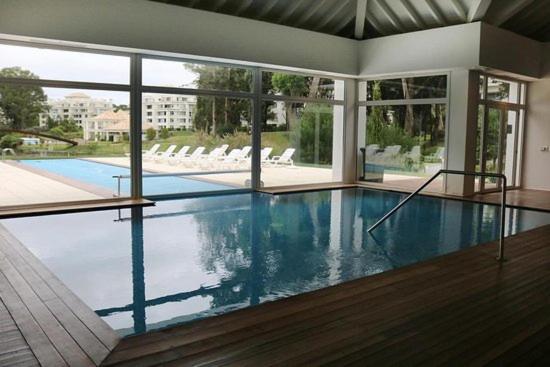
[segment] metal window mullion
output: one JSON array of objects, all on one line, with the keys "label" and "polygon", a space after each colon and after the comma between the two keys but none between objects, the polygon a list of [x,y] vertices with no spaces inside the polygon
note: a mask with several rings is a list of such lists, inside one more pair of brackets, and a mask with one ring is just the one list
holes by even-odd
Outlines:
[{"label": "metal window mullion", "polygon": [[262,101],[280,101],[285,102],[308,103],[316,103],[320,104],[339,105],[344,105],[344,100],[338,100],[324,99],[304,97],[293,96],[275,95],[270,95],[262,94],[260,97]]},{"label": "metal window mullion", "polygon": [[425,99],[407,99],[391,100],[369,101],[365,102],[367,106],[376,106],[397,105],[417,105],[440,104],[448,104],[448,98],[427,98]]},{"label": "metal window mullion", "polygon": [[4,78],[0,78],[0,84],[9,84],[31,86],[36,86],[54,88],[86,89],[89,90],[118,91],[129,92],[131,88],[129,84],[121,84],[99,83],[90,82],[68,81],[57,80],[41,79],[11,78]]},{"label": "metal window mullion", "polygon": [[251,187],[254,191],[260,189],[261,185],[261,146],[262,104],[261,94],[262,86],[262,71],[257,67],[254,71],[254,89],[253,108],[252,131],[251,175]]},{"label": "metal window mullion", "polygon": [[156,86],[142,86],[141,89],[143,93],[173,94],[186,95],[213,96],[249,99],[254,98],[254,93],[248,92],[229,91],[213,90],[198,89],[188,88],[168,87]]},{"label": "metal window mullion", "polygon": [[137,199],[141,198],[143,194],[142,169],[142,92],[141,88],[142,80],[142,71],[141,56],[135,53],[131,58],[130,77],[131,75],[130,106],[130,144],[131,188],[131,194],[132,198]]}]

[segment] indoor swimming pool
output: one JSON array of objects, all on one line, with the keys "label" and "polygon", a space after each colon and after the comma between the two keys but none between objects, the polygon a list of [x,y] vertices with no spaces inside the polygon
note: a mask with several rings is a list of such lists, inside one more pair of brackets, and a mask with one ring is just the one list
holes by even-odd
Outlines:
[{"label": "indoor swimming pool", "polygon": [[[394,269],[497,239],[499,234],[499,207],[454,200],[417,196],[371,234],[366,230],[404,197],[400,193],[352,188],[279,195],[256,193],[238,194],[160,201],[153,207],[89,212],[2,220],[0,224],[15,236],[63,282],[114,329],[122,335],[134,334],[224,313]],[[550,223],[550,213],[509,209],[506,227],[507,236]]]}]

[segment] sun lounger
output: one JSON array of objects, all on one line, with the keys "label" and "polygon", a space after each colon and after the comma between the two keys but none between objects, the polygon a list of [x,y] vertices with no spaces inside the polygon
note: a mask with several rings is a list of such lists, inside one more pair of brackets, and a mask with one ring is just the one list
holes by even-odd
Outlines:
[{"label": "sun lounger", "polygon": [[[160,144],[155,144],[148,150],[143,150],[142,153],[143,160],[146,160],[153,159],[157,152],[160,147]],[[126,156],[130,156],[129,152]]]},{"label": "sun lounger", "polygon": [[178,163],[180,159],[186,157],[184,156],[188,156],[188,152],[190,148],[190,146],[186,146],[188,145],[184,146],[176,153],[173,153],[168,157],[167,162],[172,165],[174,165]]},{"label": "sun lounger", "polygon": [[275,156],[268,160],[269,165],[276,166],[294,166],[293,162],[292,157],[296,149],[292,148],[288,148],[279,156]]},{"label": "sun lounger", "polygon": [[179,158],[178,161],[179,164],[183,164],[185,166],[192,166],[195,162],[199,160],[199,158],[203,153],[205,149],[205,147],[201,146],[199,147],[198,147],[189,155],[184,156]]},{"label": "sun lounger", "polygon": [[173,154],[177,147],[177,145],[171,145],[163,152],[159,152],[154,156],[154,160],[155,162],[159,162],[165,160],[166,160]]}]

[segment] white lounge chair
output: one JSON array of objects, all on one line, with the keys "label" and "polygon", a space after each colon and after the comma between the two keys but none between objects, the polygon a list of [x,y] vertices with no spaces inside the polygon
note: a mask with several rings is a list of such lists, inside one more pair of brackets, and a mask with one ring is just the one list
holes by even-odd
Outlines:
[{"label": "white lounge chair", "polygon": [[186,146],[188,145],[184,146],[176,153],[173,153],[169,156],[167,160],[169,164],[174,165],[178,163],[181,158],[183,158],[188,155],[189,154],[187,154],[190,148],[190,146]]},{"label": "white lounge chair", "polygon": [[296,149],[292,148],[288,148],[279,156],[274,156],[268,161],[270,165],[277,166],[282,166],[284,165],[293,167],[294,166],[293,162],[292,157]]},{"label": "white lounge chair", "polygon": [[192,166],[195,162],[199,160],[205,149],[205,147],[201,146],[199,147],[198,147],[189,155],[184,156],[179,158],[178,161],[179,164],[183,164],[185,166]]},{"label": "white lounge chair", "polygon": [[157,162],[163,161],[164,160],[168,160],[169,157],[173,154],[177,147],[177,145],[170,145],[166,150],[162,152],[158,152],[154,157],[154,161]]},{"label": "white lounge chair", "polygon": [[236,166],[240,161],[240,159],[242,151],[241,149],[232,149],[228,154],[227,156],[220,158],[217,164],[217,167],[225,169],[233,167],[231,166]]},{"label": "white lounge chair", "polygon": [[411,162],[419,162],[421,157],[421,148],[418,144],[417,146],[413,146],[413,147],[410,152],[408,152],[404,155],[406,159],[409,159],[413,161]]},{"label": "white lounge chair", "polygon": [[435,153],[432,154],[427,157],[429,161],[436,162],[443,162],[445,155],[445,148],[443,147],[438,147]]},{"label": "white lounge chair", "polygon": [[202,154],[196,162],[195,160],[195,165],[197,165],[201,167],[201,168],[205,168],[211,166],[216,162],[219,161],[220,158],[224,156],[225,150],[228,148],[223,146],[222,147],[218,147],[214,149],[209,153],[207,154]]},{"label": "white lounge chair", "polygon": [[[146,160],[153,159],[157,152],[160,147],[160,144],[154,144],[151,148],[147,150],[143,150],[142,153],[143,160]],[[129,152],[126,156],[130,156]]]}]

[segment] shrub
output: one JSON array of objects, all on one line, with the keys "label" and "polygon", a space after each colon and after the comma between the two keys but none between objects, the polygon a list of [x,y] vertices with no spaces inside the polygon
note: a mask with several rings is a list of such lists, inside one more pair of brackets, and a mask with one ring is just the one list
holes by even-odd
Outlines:
[{"label": "shrub", "polygon": [[171,135],[169,130],[165,127],[160,129],[159,134],[160,139],[168,139],[170,136]]},{"label": "shrub", "polygon": [[146,131],[146,137],[148,141],[154,140],[155,139],[157,134],[156,130],[152,128],[148,128]]},{"label": "shrub", "polygon": [[4,149],[6,148],[10,148],[14,149],[21,144],[21,141],[17,135],[12,134],[8,134],[3,136],[0,140],[0,148]]}]

